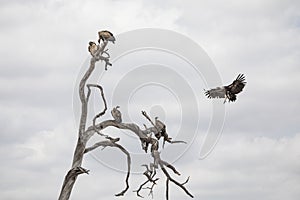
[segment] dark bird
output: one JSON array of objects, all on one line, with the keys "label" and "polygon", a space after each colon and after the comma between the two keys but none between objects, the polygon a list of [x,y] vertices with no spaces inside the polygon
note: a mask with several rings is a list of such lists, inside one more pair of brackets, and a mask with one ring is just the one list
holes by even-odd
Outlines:
[{"label": "dark bird", "polygon": [[154,135],[159,139],[162,135],[163,137],[166,133],[166,125],[162,122],[159,120],[158,121],[158,117],[155,117],[155,127],[157,128],[158,132],[158,134]]},{"label": "dark bird", "polygon": [[236,95],[242,91],[246,84],[244,74],[239,74],[237,77],[230,85],[226,86],[219,87],[205,91],[205,95],[209,98],[225,98],[224,103],[226,102],[226,99],[233,102],[237,99],[236,96]]},{"label": "dark bird", "polygon": [[95,55],[98,49],[98,46],[95,42],[91,41],[89,43],[88,50],[91,54],[93,57]]},{"label": "dark bird", "polygon": [[117,109],[121,107],[117,106],[111,111],[111,114],[116,122],[119,123],[123,122],[122,121],[122,115],[120,111]]},{"label": "dark bird", "polygon": [[99,37],[98,41],[99,45],[101,40],[104,42],[105,41],[111,41],[113,43],[115,42],[115,38],[112,33],[106,30],[102,30],[104,31],[99,31],[98,33]]}]

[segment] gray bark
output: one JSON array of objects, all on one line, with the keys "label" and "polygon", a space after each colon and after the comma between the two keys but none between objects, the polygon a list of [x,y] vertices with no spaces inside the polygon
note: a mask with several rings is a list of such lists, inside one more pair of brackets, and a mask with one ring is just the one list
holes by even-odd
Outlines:
[{"label": "gray bark", "polygon": [[88,97],[86,97],[84,89],[85,89],[86,83],[88,79],[94,70],[95,68],[95,63],[100,60],[105,60],[107,64],[108,60],[104,57],[102,57],[102,53],[107,45],[106,41],[99,49],[95,56],[92,57],[90,61],[90,65],[88,69],[82,78],[79,85],[79,95],[81,103],[81,114],[78,135],[78,139],[73,158],[72,166],[65,177],[59,197],[59,200],[68,200],[70,197],[73,187],[78,175],[81,174],[78,170],[81,166],[85,149],[86,144],[88,140],[86,140],[85,131],[86,123],[87,119],[88,105]]}]

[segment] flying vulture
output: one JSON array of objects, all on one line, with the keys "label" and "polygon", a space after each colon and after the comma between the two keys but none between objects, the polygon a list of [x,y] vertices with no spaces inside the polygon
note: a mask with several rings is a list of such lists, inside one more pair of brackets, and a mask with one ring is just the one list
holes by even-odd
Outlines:
[{"label": "flying vulture", "polygon": [[98,47],[96,43],[92,41],[89,42],[88,51],[92,54],[90,55],[94,56],[98,49]]},{"label": "flying vulture", "polygon": [[246,85],[245,78],[244,74],[239,74],[237,77],[230,85],[226,86],[219,87],[205,91],[205,95],[209,98],[225,98],[224,103],[226,102],[226,99],[233,102],[236,100],[236,94],[240,93]]},{"label": "flying vulture", "polygon": [[99,31],[98,33],[99,37],[98,41],[99,45],[101,40],[104,41],[111,41],[113,43],[115,42],[115,38],[112,33],[106,30],[102,30],[104,31]]},{"label": "flying vulture", "polygon": [[121,107],[117,106],[111,111],[111,114],[117,123],[121,123],[122,121],[122,117],[121,112],[117,109]]}]

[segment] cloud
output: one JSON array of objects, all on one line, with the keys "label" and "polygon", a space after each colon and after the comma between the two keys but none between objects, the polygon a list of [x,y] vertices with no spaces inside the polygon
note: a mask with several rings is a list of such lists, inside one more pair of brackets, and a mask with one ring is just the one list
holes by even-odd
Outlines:
[{"label": "cloud", "polygon": [[262,198],[267,199],[283,199],[281,198],[296,199],[299,195],[300,184],[299,181],[299,168],[300,164],[299,160],[300,152],[298,146],[300,142],[300,133],[292,137],[284,137],[279,139],[275,139],[266,137],[241,137],[240,135],[232,136],[223,136],[211,155],[203,160],[194,161],[190,163],[184,164],[183,171],[189,171],[191,175],[191,183],[192,190],[199,199],[242,199],[258,199]]},{"label": "cloud", "polygon": [[62,179],[70,164],[70,159],[65,159],[71,157],[73,153],[73,148],[75,145],[76,137],[73,123],[69,122],[51,130],[34,132],[30,134],[25,138],[21,136],[21,140],[7,141],[1,145],[0,151],[3,162],[1,166],[1,175],[2,179],[0,187],[2,198],[9,199],[42,199],[40,198],[51,199],[56,198],[58,193],[58,188],[61,184],[63,179]]}]

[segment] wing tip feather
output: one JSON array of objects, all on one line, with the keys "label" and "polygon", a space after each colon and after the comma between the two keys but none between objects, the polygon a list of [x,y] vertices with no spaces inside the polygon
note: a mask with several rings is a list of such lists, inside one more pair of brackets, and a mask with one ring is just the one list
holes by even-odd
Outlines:
[{"label": "wing tip feather", "polygon": [[236,79],[236,81],[238,81],[244,84],[248,83],[245,81],[245,75],[242,73],[238,74],[238,75]]}]

